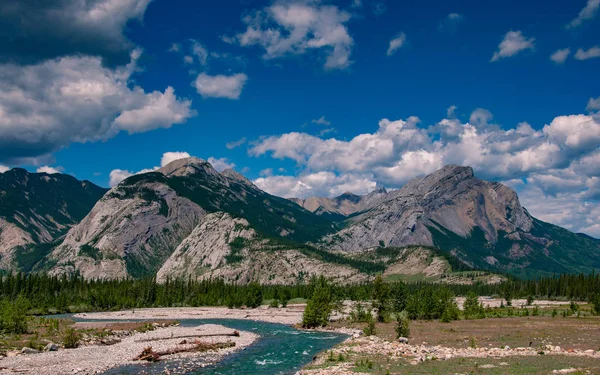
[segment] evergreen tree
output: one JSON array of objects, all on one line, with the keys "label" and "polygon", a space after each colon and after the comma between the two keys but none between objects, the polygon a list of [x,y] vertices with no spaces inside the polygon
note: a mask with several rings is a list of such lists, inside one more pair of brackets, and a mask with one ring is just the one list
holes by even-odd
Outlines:
[{"label": "evergreen tree", "polygon": [[303,316],[302,326],[305,328],[313,328],[327,325],[334,306],[333,294],[329,282],[322,275],[318,278],[314,278],[311,281],[311,288],[313,291],[311,297],[307,300],[307,304]]},{"label": "evergreen tree", "polygon": [[381,275],[377,275],[373,283],[372,302],[372,307],[376,310],[377,314],[377,322],[384,322],[387,313],[389,302],[389,298],[390,294],[389,285],[383,282]]}]

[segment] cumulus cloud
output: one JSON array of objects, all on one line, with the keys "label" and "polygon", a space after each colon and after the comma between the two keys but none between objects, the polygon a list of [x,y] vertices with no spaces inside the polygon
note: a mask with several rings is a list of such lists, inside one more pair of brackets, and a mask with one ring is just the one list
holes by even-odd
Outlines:
[{"label": "cumulus cloud", "polygon": [[205,98],[216,98],[239,99],[239,98],[248,78],[245,74],[241,73],[228,76],[224,75],[218,75],[212,76],[205,73],[201,73],[197,77],[193,84],[199,94]]},{"label": "cumulus cloud", "polygon": [[219,158],[209,157],[207,161],[218,171],[220,172],[226,169],[231,169],[235,167],[235,164],[231,162],[226,158]]},{"label": "cumulus cloud", "polygon": [[348,12],[341,10],[336,6],[319,4],[321,2],[278,0],[271,5],[244,17],[243,21],[246,25],[246,31],[238,34],[234,37],[223,37],[224,41],[238,44],[245,47],[252,46],[259,46],[264,49],[263,58],[268,60],[293,55],[300,55],[313,51],[321,52],[325,58],[324,68],[329,69],[344,69],[350,65],[350,55],[354,43],[345,24],[349,21],[351,16]]},{"label": "cumulus cloud", "polygon": [[564,49],[560,49],[553,53],[550,57],[551,60],[558,64],[564,64],[571,52],[570,48],[566,48]]},{"label": "cumulus cloud", "polygon": [[3,173],[9,170],[10,170],[10,168],[6,166],[2,165],[0,165],[0,173]]},{"label": "cumulus cloud", "polygon": [[501,59],[513,56],[517,54],[522,51],[528,50],[532,50],[535,48],[534,43],[536,38],[527,38],[523,35],[521,31],[514,31],[510,30],[504,37],[501,43],[499,44],[498,49],[494,54],[491,60],[492,63]]},{"label": "cumulus cloud", "polygon": [[600,6],[600,0],[588,0],[585,7],[579,12],[578,16],[569,23],[569,24],[565,27],[569,29],[578,27],[582,25],[585,21],[593,19],[596,15]]},{"label": "cumulus cloud", "polygon": [[36,173],[44,173],[51,174],[62,173],[60,169],[61,168],[56,168],[48,166],[41,166],[36,169]]},{"label": "cumulus cloud", "polygon": [[388,49],[387,50],[387,56],[391,56],[399,49],[403,46],[406,40],[406,36],[405,33],[400,33],[400,34],[391,40],[390,40]]},{"label": "cumulus cloud", "polygon": [[191,107],[191,101],[176,98],[173,88],[169,87],[163,91],[146,92],[139,86],[130,87],[132,74],[136,69],[136,60],[142,51],[133,50],[130,64],[115,69],[104,67],[101,58],[88,56],[71,56],[46,61],[38,64],[21,66],[10,63],[0,65],[0,69],[3,73],[0,78],[0,161],[15,161],[47,155],[74,142],[89,142],[108,139],[123,131],[130,133],[138,133],[182,123],[195,114]]},{"label": "cumulus cloud", "polygon": [[246,137],[242,137],[242,138],[236,141],[234,141],[226,143],[226,148],[230,150],[234,149],[241,146],[247,142],[247,138]]},{"label": "cumulus cloud", "polygon": [[586,60],[600,57],[600,46],[595,46],[588,49],[589,50],[578,49],[575,55],[576,60]]},{"label": "cumulus cloud", "polygon": [[[456,118],[452,107],[446,118],[431,126],[422,126],[417,116],[403,120],[382,119],[376,132],[360,134],[348,140],[319,138],[306,133],[295,132],[261,138],[253,144],[249,151],[250,156],[270,155],[275,158],[295,160],[300,171],[298,176],[265,175],[254,181],[257,185],[276,195],[304,197],[311,195],[333,196],[348,189],[351,181],[363,193],[378,184],[397,189],[413,178],[423,176],[449,164],[469,165],[473,167],[478,177],[493,180],[520,182],[519,188],[535,189],[549,200],[576,193],[579,206],[592,199],[600,199],[600,169],[596,168],[600,161],[600,122],[591,115],[558,116],[537,131],[527,122],[518,123],[514,128],[504,129],[494,123],[491,112],[480,108],[473,111],[465,124]],[[322,185],[316,183],[315,176],[328,177]],[[583,228],[585,218],[580,218],[581,223],[572,228]],[[538,205],[543,201],[530,200]]]},{"label": "cumulus cloud", "polygon": [[161,159],[161,167],[163,167],[167,165],[173,161],[177,160],[191,157],[190,153],[184,152],[167,152],[165,153],[164,153]]},{"label": "cumulus cloud", "polygon": [[293,197],[326,196],[338,196],[348,191],[358,194],[366,194],[378,187],[375,182],[367,178],[352,174],[338,175],[332,172],[323,171],[299,176],[273,176],[259,177],[253,181],[255,185],[271,194],[289,198]]},{"label": "cumulus cloud", "polygon": [[115,64],[127,63],[129,52],[133,49],[133,45],[122,32],[130,20],[141,20],[151,0],[64,0],[48,1],[20,0],[22,1],[0,1],[0,60],[16,62],[34,63],[45,59],[77,53],[104,57],[108,61]]}]

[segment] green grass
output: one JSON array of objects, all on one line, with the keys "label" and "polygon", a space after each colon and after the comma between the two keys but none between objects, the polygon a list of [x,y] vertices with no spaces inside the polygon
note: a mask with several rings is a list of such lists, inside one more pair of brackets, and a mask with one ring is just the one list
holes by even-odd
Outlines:
[{"label": "green grass", "polygon": [[381,356],[371,356],[367,358],[355,359],[353,371],[373,374],[384,375],[388,371],[392,374],[438,375],[461,374],[503,375],[507,374],[516,375],[545,375],[550,374],[555,370],[570,368],[582,369],[569,374],[583,374],[589,371],[593,374],[600,374],[600,363],[597,359],[581,357],[572,357],[553,355],[541,355],[539,356],[531,356],[496,358],[455,358],[447,360],[428,360],[412,366],[407,360],[391,360],[387,357]]}]

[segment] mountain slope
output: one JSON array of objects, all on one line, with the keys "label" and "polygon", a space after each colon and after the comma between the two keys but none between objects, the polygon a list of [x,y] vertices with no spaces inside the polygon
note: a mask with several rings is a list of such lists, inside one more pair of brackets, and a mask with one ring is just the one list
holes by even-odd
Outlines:
[{"label": "mountain slope", "polygon": [[324,275],[335,280],[346,282],[356,282],[366,280],[369,276],[349,266],[329,263],[307,255],[298,249],[283,247],[275,241],[264,238],[254,230],[246,219],[236,218],[225,212],[217,212],[206,215],[194,230],[177,248],[157,273],[157,279],[164,282],[168,278],[189,278],[199,279],[220,277],[230,282],[247,283],[254,280],[266,284],[290,284],[314,275]]},{"label": "mountain slope", "polygon": [[345,228],[335,234],[323,237],[322,246],[332,250],[354,253],[377,247],[403,247],[413,245],[433,246],[446,251],[472,267],[499,270],[525,276],[559,272],[589,272],[600,269],[600,247],[597,242],[533,218],[521,205],[516,193],[511,189],[499,183],[483,181],[476,178],[471,168],[451,165],[421,179],[412,180],[402,188],[388,194],[363,211],[348,219]]},{"label": "mountain slope", "polygon": [[36,268],[58,274],[78,272],[89,278],[117,278],[130,276],[137,277],[155,274],[181,243],[208,213],[222,211],[247,220],[253,228],[263,236],[287,238],[294,241],[307,241],[314,240],[335,229],[334,224],[303,209],[288,200],[272,196],[262,191],[242,176],[231,170],[219,173],[206,161],[194,157],[175,161],[157,171],[129,177],[107,193],[81,223],[69,231],[64,241]]},{"label": "mountain slope", "polygon": [[73,225],[80,221],[91,209],[107,190],[99,187],[88,181],[80,181],[69,175],[62,174],[30,173],[23,169],[15,168],[0,174],[0,269],[5,270],[23,269],[28,270],[32,263],[43,256],[44,249],[41,245],[50,243],[62,235]]},{"label": "mountain slope", "polygon": [[337,214],[343,216],[348,216],[364,210],[378,200],[386,195],[387,191],[383,188],[379,188],[366,195],[362,196],[347,192],[335,198],[312,197],[304,199],[294,198],[289,199],[307,210],[320,215],[333,215]]}]

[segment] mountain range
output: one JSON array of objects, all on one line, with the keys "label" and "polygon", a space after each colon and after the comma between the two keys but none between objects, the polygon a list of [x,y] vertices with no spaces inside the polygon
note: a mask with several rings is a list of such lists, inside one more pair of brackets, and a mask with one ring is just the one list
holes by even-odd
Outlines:
[{"label": "mountain range", "polygon": [[[197,278],[220,277],[233,282],[293,283],[311,275],[322,274],[342,282],[354,282],[367,279],[379,271],[390,280],[462,281],[460,272],[478,270],[480,275],[497,273],[528,277],[558,273],[591,272],[600,270],[600,241],[536,219],[520,204],[516,192],[500,183],[483,181],[475,177],[472,168],[450,165],[423,178],[412,180],[400,189],[388,192],[383,187],[363,196],[347,193],[335,198],[286,199],[270,195],[233,170],[218,172],[206,161],[195,158],[178,159],[156,171],[131,176],[109,190],[64,174],[29,173],[21,168],[0,173],[0,268],[4,271],[46,272],[54,275],[79,274],[87,278],[107,279],[151,276],[163,281],[169,278]],[[486,281],[501,279],[492,275]]]}]

